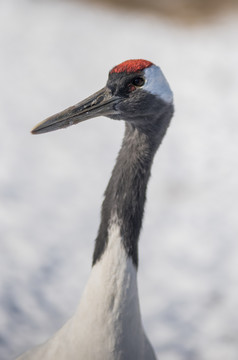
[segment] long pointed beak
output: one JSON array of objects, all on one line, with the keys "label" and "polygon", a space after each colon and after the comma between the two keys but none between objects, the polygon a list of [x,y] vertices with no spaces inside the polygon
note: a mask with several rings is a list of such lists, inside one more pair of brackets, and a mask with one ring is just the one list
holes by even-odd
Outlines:
[{"label": "long pointed beak", "polygon": [[44,133],[56,130],[70,126],[86,120],[92,118],[99,116],[107,116],[116,115],[115,104],[119,102],[120,98],[112,95],[109,89],[106,87],[99,91],[82,101],[50,117],[36,125],[32,130],[32,134],[37,134]]}]

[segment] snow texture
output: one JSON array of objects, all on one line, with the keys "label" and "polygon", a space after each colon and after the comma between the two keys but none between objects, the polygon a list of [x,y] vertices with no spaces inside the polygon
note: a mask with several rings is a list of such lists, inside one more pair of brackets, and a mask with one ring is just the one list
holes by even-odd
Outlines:
[{"label": "snow texture", "polygon": [[188,28],[152,16],[135,13],[116,12],[75,2],[18,0],[0,0],[1,94],[0,153],[0,360],[9,360],[30,347],[43,341],[55,332],[75,311],[90,272],[92,252],[97,231],[102,196],[119,148],[124,129],[123,123],[103,118],[97,118],[62,131],[36,136],[30,135],[30,130],[37,122],[75,103],[104,86],[108,71],[115,65],[129,58],[145,58],[160,66],[169,82],[174,93],[176,112],[166,137],[153,164],[152,177],[149,185],[144,225],[140,240],[139,288],[142,316],[148,336],[161,360],[238,360],[238,221],[237,217],[238,179],[238,78],[237,15],[226,16],[206,25]]}]

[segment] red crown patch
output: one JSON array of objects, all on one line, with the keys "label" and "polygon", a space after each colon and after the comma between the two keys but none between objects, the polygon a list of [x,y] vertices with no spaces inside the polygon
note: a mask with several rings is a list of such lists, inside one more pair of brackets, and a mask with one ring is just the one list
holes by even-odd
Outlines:
[{"label": "red crown patch", "polygon": [[128,60],[121,63],[113,68],[110,72],[110,74],[115,73],[120,73],[124,72],[129,73],[133,73],[141,71],[146,68],[154,64],[149,61],[141,59],[136,59],[138,60]]}]

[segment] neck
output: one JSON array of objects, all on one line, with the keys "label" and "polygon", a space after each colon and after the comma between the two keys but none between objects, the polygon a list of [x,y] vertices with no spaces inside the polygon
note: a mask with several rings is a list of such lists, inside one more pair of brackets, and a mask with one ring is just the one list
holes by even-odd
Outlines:
[{"label": "neck", "polygon": [[120,233],[123,245],[127,254],[132,260],[136,268],[138,265],[138,239],[142,223],[145,200],[146,200],[146,189],[150,175],[150,171],[154,156],[158,147],[159,146],[169,124],[171,115],[167,117],[163,114],[162,118],[150,127],[136,126],[130,123],[126,123],[125,133],[120,151],[108,185],[105,192],[105,198],[102,206],[101,217],[101,222],[96,240],[93,258],[93,266],[100,259],[106,248],[108,243],[110,232],[109,230],[115,222],[120,229]]}]

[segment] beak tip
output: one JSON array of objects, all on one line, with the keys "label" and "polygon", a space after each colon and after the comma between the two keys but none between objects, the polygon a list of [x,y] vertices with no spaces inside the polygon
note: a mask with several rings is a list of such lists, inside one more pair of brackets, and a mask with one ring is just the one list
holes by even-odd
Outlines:
[{"label": "beak tip", "polygon": [[35,127],[31,130],[31,134],[36,135],[34,134],[38,134],[37,127]]},{"label": "beak tip", "polygon": [[41,123],[40,123],[34,127],[31,131],[31,134],[36,135],[47,132],[46,129],[48,128],[43,127]]}]

